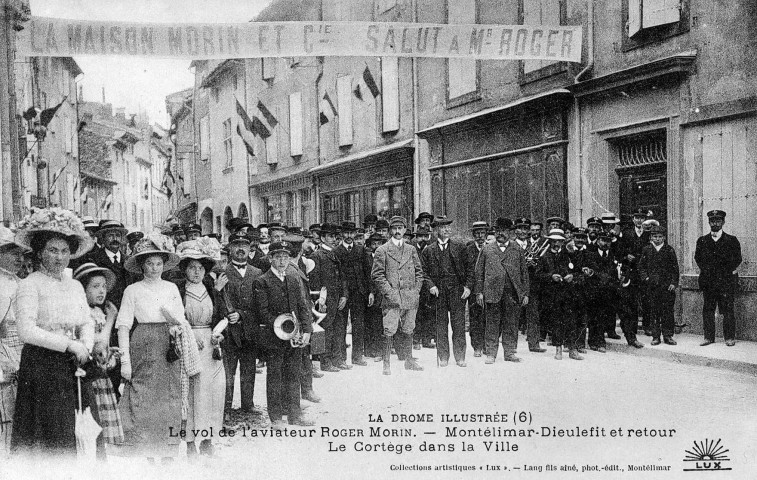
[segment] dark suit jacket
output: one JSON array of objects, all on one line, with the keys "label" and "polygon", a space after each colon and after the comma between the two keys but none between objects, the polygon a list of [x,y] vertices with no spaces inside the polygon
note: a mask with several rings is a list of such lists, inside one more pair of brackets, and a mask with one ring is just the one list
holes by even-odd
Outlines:
[{"label": "dark suit jacket", "polygon": [[473,294],[483,294],[485,303],[499,303],[505,291],[506,281],[508,277],[512,283],[519,302],[525,297],[530,295],[530,281],[525,258],[520,247],[511,241],[503,253],[496,242],[485,245],[475,269],[476,273],[476,281]]},{"label": "dark suit jacket", "polygon": [[465,246],[466,263],[466,280],[465,285],[472,291],[474,290],[476,281],[475,272],[476,265],[480,257],[480,252],[474,240]]},{"label": "dark suit jacket", "polygon": [[734,273],[742,261],[741,247],[740,243],[736,237],[723,232],[720,239],[716,243],[709,234],[700,237],[696,243],[695,260],[700,269],[699,284],[701,289],[711,289],[723,291],[734,291],[738,285],[738,274]]},{"label": "dark suit jacket", "polygon": [[364,247],[354,245],[350,251],[341,243],[333,250],[341,266],[342,272],[350,295],[355,294],[366,296],[370,293],[370,269],[366,270],[364,260],[365,254]]},{"label": "dark suit jacket", "polygon": [[230,324],[227,330],[227,340],[240,347],[247,343],[255,344],[259,339],[259,318],[255,306],[255,298],[253,288],[253,284],[256,278],[263,274],[260,270],[250,265],[246,268],[245,276],[243,278],[231,262],[226,269],[228,282],[224,289],[231,308],[240,314],[240,321],[234,324]]},{"label": "dark suit jacket", "polygon": [[[438,240],[425,247],[421,255],[421,261],[424,275],[424,279],[429,288],[436,286],[442,280],[443,274],[441,262],[441,257],[442,253]],[[459,285],[467,285],[467,258],[465,246],[462,244],[449,238],[447,247],[449,251],[452,265],[456,280]]]},{"label": "dark suit jacket", "polygon": [[[341,297],[348,297],[348,289],[344,276],[342,266],[334,251],[328,251],[323,248],[319,248],[314,252],[310,258],[315,262],[315,267],[309,276],[310,282],[310,286],[313,291],[319,291],[322,287],[326,287],[327,291],[327,303],[330,305],[336,305]],[[332,308],[328,308],[329,313],[336,312],[336,307]]]},{"label": "dark suit jacket", "polygon": [[[203,280],[203,283],[213,303],[213,314],[210,326],[213,329],[226,315],[227,311],[222,292],[218,292],[214,287],[214,280],[208,274]],[[186,287],[187,281],[184,279],[175,282],[179,291],[183,303],[185,304]]]},{"label": "dark suit jacket", "polygon": [[251,250],[251,255],[254,251],[254,255],[251,259],[248,255],[247,263],[257,268],[263,272],[266,272],[270,267],[270,261],[266,255],[261,251],[256,248]]},{"label": "dark suit jacket", "polygon": [[613,256],[611,249],[606,252],[605,256],[600,257],[598,250],[588,250],[587,246],[587,253],[585,257],[585,266],[594,270],[594,275],[590,277],[592,286],[606,288],[615,288],[619,286],[618,272],[617,267],[617,262]]},{"label": "dark suit jacket", "polygon": [[107,255],[104,248],[99,248],[95,251],[87,256],[87,261],[93,262],[100,267],[107,268],[115,274],[116,279],[116,283],[112,289],[107,293],[106,299],[112,302],[119,309],[124,291],[128,285],[132,283],[131,273],[124,269],[125,255],[121,254],[120,263],[113,264]]},{"label": "dark suit jacket", "polygon": [[679,266],[675,251],[670,245],[666,244],[662,246],[659,252],[655,249],[653,245],[649,244],[643,249],[638,266],[639,276],[643,284],[651,286],[666,286],[673,285],[677,286],[679,282]]},{"label": "dark suit jacket", "polygon": [[572,258],[564,247],[556,254],[549,249],[544,255],[539,258],[535,275],[542,286],[546,296],[547,301],[549,301],[549,292],[573,287],[574,283],[556,282],[552,279],[552,275],[557,274],[563,277],[569,274],[574,275],[574,281],[578,270],[577,270]]},{"label": "dark suit jacket", "polygon": [[260,276],[253,282],[255,301],[259,308],[261,329],[260,338],[260,345],[264,348],[270,350],[280,350],[286,348],[291,348],[290,343],[277,338],[273,328],[276,317],[282,314],[294,312],[300,324],[301,332],[306,333],[312,333],[312,317],[309,304],[303,294],[302,285],[299,278],[295,275],[286,274],[284,283],[270,270]]}]

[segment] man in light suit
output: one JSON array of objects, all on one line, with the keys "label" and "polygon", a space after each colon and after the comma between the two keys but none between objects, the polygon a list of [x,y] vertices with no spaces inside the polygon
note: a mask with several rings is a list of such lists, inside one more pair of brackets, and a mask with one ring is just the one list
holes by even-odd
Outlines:
[{"label": "man in light suit", "polygon": [[225,285],[229,323],[222,346],[224,352],[223,359],[226,375],[225,414],[230,414],[234,390],[234,381],[238,363],[240,370],[241,407],[243,411],[252,412],[254,405],[253,401],[256,369],[256,358],[259,340],[259,327],[260,323],[254,302],[253,283],[263,272],[259,269],[247,263],[250,245],[250,241],[246,233],[238,232],[229,236],[229,246],[231,261],[225,270],[229,282]]},{"label": "man in light suit", "polygon": [[494,364],[498,348],[498,341],[501,334],[505,361],[520,362],[520,358],[516,356],[520,308],[527,305],[530,293],[529,275],[525,257],[518,245],[508,239],[508,227],[512,222],[508,219],[498,218],[496,222],[496,242],[486,245],[483,249],[476,267],[476,279],[474,292],[478,304],[486,308],[485,346],[486,364]]},{"label": "man in light suit", "polygon": [[420,292],[423,282],[423,273],[416,247],[405,243],[403,238],[407,227],[405,219],[394,215],[389,223],[391,237],[388,242],[376,249],[372,269],[372,278],[381,296],[383,318],[384,336],[383,375],[391,375],[390,358],[393,336],[400,330],[395,346],[398,353],[402,352],[405,360],[405,370],[424,370],[412,356],[412,337],[415,326],[415,319],[418,306]]}]

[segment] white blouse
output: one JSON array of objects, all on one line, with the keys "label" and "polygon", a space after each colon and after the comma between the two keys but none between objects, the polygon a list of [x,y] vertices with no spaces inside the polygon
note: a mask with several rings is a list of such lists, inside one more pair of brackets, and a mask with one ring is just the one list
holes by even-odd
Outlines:
[{"label": "white blouse", "polygon": [[176,320],[185,321],[184,307],[177,286],[173,283],[164,280],[160,280],[148,282],[144,280],[129,286],[125,289],[115,326],[117,328],[123,327],[132,328],[135,319],[140,323],[168,323],[164,314],[160,311],[162,306],[166,307]]},{"label": "white blouse", "polygon": [[65,353],[71,340],[80,340],[90,351],[94,342],[94,322],[91,317],[84,289],[81,283],[65,276],[60,280],[38,271],[31,274],[19,283],[16,301],[16,319],[19,338],[22,342]]}]

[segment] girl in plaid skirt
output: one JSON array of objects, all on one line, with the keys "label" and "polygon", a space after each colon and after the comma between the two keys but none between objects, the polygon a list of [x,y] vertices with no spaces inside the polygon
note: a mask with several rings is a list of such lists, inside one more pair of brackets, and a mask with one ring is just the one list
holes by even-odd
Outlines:
[{"label": "girl in plaid skirt", "polygon": [[87,386],[93,416],[103,430],[97,440],[98,458],[105,459],[105,443],[114,445],[123,443],[124,437],[121,420],[113,387],[107,372],[114,368],[118,349],[109,347],[109,340],[117,314],[115,306],[110,302],[105,303],[106,293],[115,282],[115,276],[110,270],[97,266],[93,263],[84,263],[74,273],[74,278],[80,281],[84,287],[87,299],[95,326],[95,342],[92,353],[92,361],[85,366],[87,373]]}]

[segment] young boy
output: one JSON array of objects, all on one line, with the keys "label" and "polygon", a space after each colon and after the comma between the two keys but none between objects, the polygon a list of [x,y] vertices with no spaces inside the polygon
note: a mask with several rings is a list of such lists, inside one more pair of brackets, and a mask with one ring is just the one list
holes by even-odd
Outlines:
[{"label": "young boy", "polygon": [[671,246],[665,243],[665,228],[660,226],[653,226],[650,230],[651,243],[643,248],[638,267],[640,278],[647,291],[650,304],[651,322],[653,337],[652,345],[659,345],[661,332],[664,343],[671,345],[677,345],[673,338],[675,325],[673,311],[675,303],[676,291],[679,281],[679,267],[675,251]]}]

